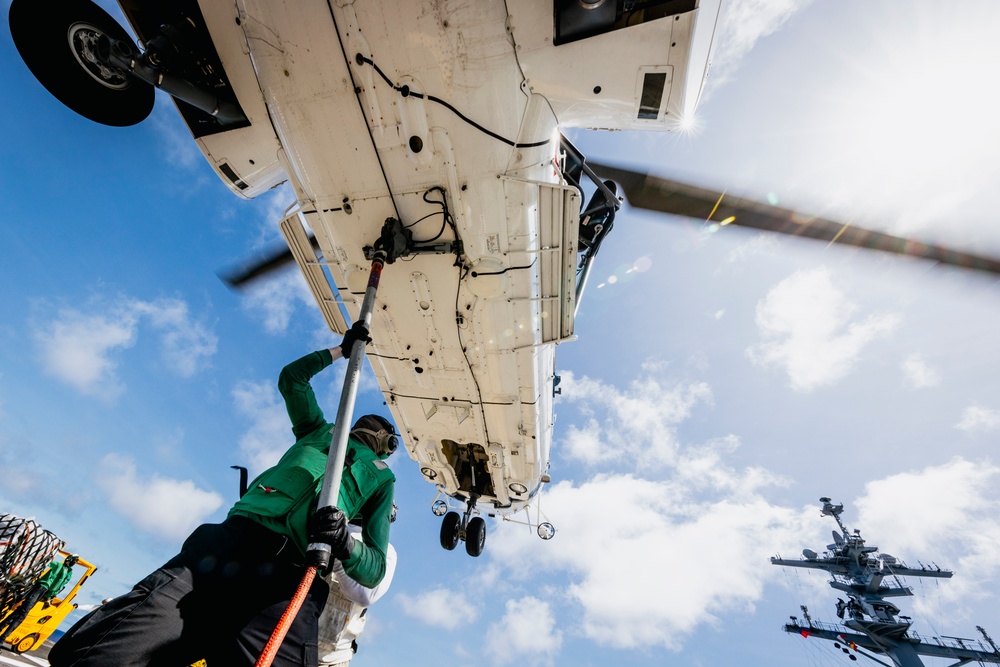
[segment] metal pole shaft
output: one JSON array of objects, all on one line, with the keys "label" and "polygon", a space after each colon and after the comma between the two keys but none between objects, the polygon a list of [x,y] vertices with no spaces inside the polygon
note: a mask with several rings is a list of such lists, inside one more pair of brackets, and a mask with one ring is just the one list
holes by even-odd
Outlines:
[{"label": "metal pole shaft", "polygon": [[[350,430],[359,381],[361,365],[365,355],[365,345],[362,341],[352,347],[345,379],[344,388],[341,394],[324,478],[324,482],[318,502],[318,507],[335,506],[338,499]],[[370,329],[376,294],[386,256],[385,251],[376,251],[371,267],[370,275],[359,317],[366,327]],[[325,561],[319,565],[324,568],[328,565],[331,549],[329,545],[322,543],[309,543],[308,550],[318,555],[321,551]]]}]

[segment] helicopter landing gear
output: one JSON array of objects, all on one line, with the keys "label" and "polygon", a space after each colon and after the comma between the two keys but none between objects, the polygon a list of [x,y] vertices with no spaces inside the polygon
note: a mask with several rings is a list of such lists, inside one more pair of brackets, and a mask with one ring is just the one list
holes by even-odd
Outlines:
[{"label": "helicopter landing gear", "polygon": [[477,516],[471,517],[479,495],[471,494],[465,511],[462,515],[455,511],[450,511],[444,514],[440,534],[440,541],[443,548],[447,550],[454,550],[460,540],[465,541],[467,553],[471,556],[478,557],[484,549],[486,537],[486,524],[484,518]]},{"label": "helicopter landing gear", "polygon": [[111,42],[134,44],[129,35],[112,17],[94,3],[64,0],[41,2],[34,0],[14,0],[9,11],[10,28],[16,48],[32,73],[49,92],[67,106],[90,120],[110,126],[127,126],[136,124],[146,118],[153,108],[155,94],[152,86],[109,64],[101,49]]},{"label": "helicopter landing gear", "polygon": [[441,526],[440,541],[443,548],[447,550],[454,550],[460,539],[460,535],[462,520],[458,512],[451,511],[445,515]]},{"label": "helicopter landing gear", "polygon": [[485,520],[481,517],[475,517],[469,520],[466,532],[466,551],[470,556],[477,557],[481,554],[485,546],[486,532],[486,527]]}]

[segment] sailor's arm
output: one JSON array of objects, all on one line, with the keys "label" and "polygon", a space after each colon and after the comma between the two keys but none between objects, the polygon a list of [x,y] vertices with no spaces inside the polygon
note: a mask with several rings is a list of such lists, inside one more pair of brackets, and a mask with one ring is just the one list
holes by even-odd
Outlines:
[{"label": "sailor's arm", "polygon": [[325,421],[323,413],[319,407],[313,390],[310,383],[311,378],[332,363],[334,358],[331,350],[319,350],[306,355],[290,363],[283,368],[279,376],[278,389],[284,399],[286,407],[292,426],[293,433],[297,439],[313,431]]},{"label": "sailor's arm", "polygon": [[350,558],[341,561],[347,575],[363,586],[373,588],[382,582],[387,573],[387,555],[389,539],[390,521],[394,491],[394,481],[388,481],[379,488],[365,504],[361,513],[365,520],[361,540],[355,540]]},{"label": "sailor's arm", "polygon": [[366,343],[370,340],[362,322],[357,322],[345,334],[340,346],[310,353],[285,366],[279,375],[278,388],[285,401],[286,407],[292,426],[293,433],[297,439],[311,432],[324,423],[325,419],[322,411],[319,407],[313,390],[310,383],[311,378],[336,360],[349,355],[354,343],[360,340]]}]

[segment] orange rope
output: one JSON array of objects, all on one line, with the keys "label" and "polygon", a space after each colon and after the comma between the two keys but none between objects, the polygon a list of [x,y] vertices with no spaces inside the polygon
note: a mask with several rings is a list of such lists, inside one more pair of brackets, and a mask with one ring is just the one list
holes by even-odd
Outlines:
[{"label": "orange rope", "polygon": [[308,566],[298,588],[267,643],[260,657],[256,663],[255,667],[270,667],[276,655],[310,588],[317,572],[317,566]]}]

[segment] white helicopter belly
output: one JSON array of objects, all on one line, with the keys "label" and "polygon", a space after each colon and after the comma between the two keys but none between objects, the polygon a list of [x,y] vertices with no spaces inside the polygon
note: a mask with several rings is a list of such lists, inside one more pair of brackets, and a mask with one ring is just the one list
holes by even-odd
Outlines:
[{"label": "white helicopter belly", "polygon": [[[373,244],[386,218],[398,217],[418,241],[434,237],[463,243],[460,263],[455,254],[418,255],[387,267],[379,289],[368,357],[411,457],[420,464],[425,477],[449,495],[467,499],[472,489],[499,512],[516,511],[536,492],[548,463],[555,343],[572,335],[572,300],[579,194],[561,185],[554,163],[556,118],[542,98],[521,90],[522,76],[514,56],[503,3],[402,3],[387,10],[382,2],[361,2],[329,9],[325,2],[246,1],[238,4],[249,57],[282,148],[277,155],[295,191],[299,207],[283,226],[293,229],[300,213],[320,243],[329,292],[315,279],[313,285],[332,331],[344,332],[341,305],[350,319],[357,317],[369,272],[363,248]],[[443,100],[482,127],[470,124],[444,105],[399,92],[381,78],[376,66],[396,85]],[[442,190],[455,224],[454,231],[442,218]],[[487,134],[484,128],[512,142],[536,145],[517,148]],[[357,52],[370,60],[359,64]]]}]

